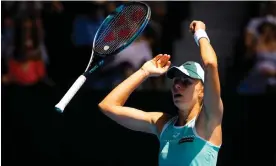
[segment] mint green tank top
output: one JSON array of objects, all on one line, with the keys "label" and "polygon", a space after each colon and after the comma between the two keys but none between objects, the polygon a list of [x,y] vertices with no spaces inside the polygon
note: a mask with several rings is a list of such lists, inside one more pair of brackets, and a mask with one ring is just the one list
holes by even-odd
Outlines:
[{"label": "mint green tank top", "polygon": [[195,118],[190,121],[184,126],[174,126],[178,118],[177,116],[168,121],[164,126],[162,131],[159,137],[160,144],[159,157],[159,166],[216,166],[218,154],[220,146],[216,146],[200,137],[196,132],[195,128],[195,124],[196,118]]}]

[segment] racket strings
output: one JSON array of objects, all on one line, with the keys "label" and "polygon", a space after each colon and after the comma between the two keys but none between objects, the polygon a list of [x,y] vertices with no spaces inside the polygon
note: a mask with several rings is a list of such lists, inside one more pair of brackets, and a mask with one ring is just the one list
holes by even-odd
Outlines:
[{"label": "racket strings", "polygon": [[100,32],[99,36],[96,41],[95,48],[95,50],[101,54],[109,54],[123,45],[126,41],[130,40],[133,36],[139,29],[147,15],[147,10],[144,6],[140,5],[129,5],[131,6],[126,6],[124,10],[116,15],[114,17],[108,25],[101,31]]},{"label": "racket strings", "polygon": [[[135,31],[136,30],[128,26],[134,24],[134,26],[140,25],[138,24],[144,20],[140,20],[140,21],[137,25],[137,21],[133,22],[135,21],[130,20],[130,16],[129,13],[134,13],[134,14],[139,11],[141,14],[141,10],[139,7],[137,10],[137,6],[127,6],[129,7],[125,9],[125,11],[118,14],[117,17],[115,16],[114,20],[110,25],[105,31],[101,37],[100,36],[100,42],[96,44],[98,45],[102,45],[103,43],[110,42],[116,42],[115,45],[111,43],[107,43],[110,44],[111,44],[111,49],[109,46],[109,50],[111,51],[115,49],[116,49],[116,45],[119,46],[120,46],[117,40],[119,39],[123,40],[123,41],[127,39],[133,34],[130,33],[132,29],[134,33]],[[121,21],[125,21],[125,24],[122,26],[117,26],[119,22],[119,25],[123,22]],[[113,27],[114,31],[110,31]],[[107,33],[109,33],[105,36],[104,36],[106,32]],[[102,37],[103,37],[105,38],[101,38]]]}]

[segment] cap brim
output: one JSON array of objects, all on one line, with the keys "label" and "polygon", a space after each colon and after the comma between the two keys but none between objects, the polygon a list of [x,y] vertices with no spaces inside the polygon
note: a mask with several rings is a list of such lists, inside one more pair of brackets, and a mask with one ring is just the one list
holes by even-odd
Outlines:
[{"label": "cap brim", "polygon": [[186,75],[184,76],[190,77],[188,72],[186,70],[182,70],[178,67],[176,66],[174,66],[170,68],[167,72],[166,76],[171,79],[173,79],[175,77],[181,76]]}]

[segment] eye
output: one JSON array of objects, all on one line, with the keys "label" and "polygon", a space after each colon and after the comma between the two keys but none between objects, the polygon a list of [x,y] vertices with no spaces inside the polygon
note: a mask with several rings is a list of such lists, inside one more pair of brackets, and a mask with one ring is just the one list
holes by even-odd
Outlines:
[{"label": "eye", "polygon": [[194,80],[190,78],[186,77],[183,77],[179,78],[175,78],[174,80],[174,84],[181,84],[183,86],[191,86],[189,85],[193,84]]},{"label": "eye", "polygon": [[182,81],[184,85],[191,85],[193,82],[191,79],[187,78],[183,80]]}]

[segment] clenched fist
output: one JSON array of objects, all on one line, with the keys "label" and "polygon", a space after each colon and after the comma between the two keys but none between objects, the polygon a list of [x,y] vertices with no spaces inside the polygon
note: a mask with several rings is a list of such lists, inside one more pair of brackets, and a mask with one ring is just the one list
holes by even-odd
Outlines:
[{"label": "clenched fist", "polygon": [[206,30],[206,26],[205,25],[202,21],[197,21],[196,20],[192,21],[192,23],[190,25],[190,30],[192,33],[196,33],[194,32],[200,29],[205,30]]}]

